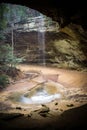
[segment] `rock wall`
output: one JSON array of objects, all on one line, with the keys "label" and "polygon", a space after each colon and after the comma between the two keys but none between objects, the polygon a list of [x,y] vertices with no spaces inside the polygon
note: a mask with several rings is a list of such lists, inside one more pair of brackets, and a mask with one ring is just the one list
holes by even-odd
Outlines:
[{"label": "rock wall", "polygon": [[[26,2],[19,1],[15,2],[10,0],[4,0],[0,2],[9,2],[9,3],[25,5],[29,7],[37,10],[48,16],[52,17],[53,19],[54,20],[58,22],[60,29],[61,30],[54,31],[56,30],[52,31],[46,30],[44,37],[45,37],[45,56],[47,65],[49,64],[53,66],[55,66],[65,68],[78,69],[76,70],[86,69],[87,67],[87,23],[87,9],[85,6],[85,1],[84,3],[79,1],[79,2],[77,5],[75,1],[67,1],[62,0],[58,2],[57,0],[53,0],[52,2],[49,0],[47,2],[38,0],[36,1],[34,0]],[[15,38],[15,52],[17,52],[16,54],[20,57],[24,57],[27,62],[31,63],[35,62],[35,63],[39,62],[37,60],[40,58],[38,52],[39,48],[38,41],[37,36],[38,38],[38,34],[37,30],[36,30],[29,32],[18,32],[18,30],[14,32]],[[11,34],[9,33],[7,37],[7,42],[11,43]],[[79,7],[78,5],[79,3]]]},{"label": "rock wall", "polygon": [[[43,62],[43,60],[41,60],[43,51],[43,49],[41,45],[43,41],[44,40],[45,47],[44,54],[45,61],[47,66],[52,66],[60,68],[74,69],[78,70],[82,70],[86,71],[87,67],[87,40],[86,36],[87,32],[82,28],[82,26],[74,24],[69,24],[69,25],[63,28],[58,31],[53,30],[53,31],[48,29],[48,31],[42,32],[35,31],[33,27],[33,30],[28,32],[26,31],[24,32],[16,30],[14,32],[14,38],[15,46],[14,51],[15,49],[15,54],[19,57],[24,57],[24,63],[34,64],[40,64],[40,61]],[[7,34],[7,43],[11,43],[11,36],[10,32],[8,36]],[[44,33],[44,39],[41,38]],[[41,36],[39,40],[38,38],[38,35]],[[40,41],[40,45],[39,43]],[[40,48],[40,52],[39,50]],[[41,46],[41,49],[40,47]]]}]

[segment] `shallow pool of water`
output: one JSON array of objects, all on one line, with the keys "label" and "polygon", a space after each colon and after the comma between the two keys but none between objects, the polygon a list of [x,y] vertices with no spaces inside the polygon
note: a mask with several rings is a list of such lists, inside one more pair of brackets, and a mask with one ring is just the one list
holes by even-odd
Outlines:
[{"label": "shallow pool of water", "polygon": [[62,97],[62,96],[61,92],[59,88],[63,87],[59,84],[52,82],[51,83],[49,82],[45,83],[42,83],[38,85],[30,90],[28,91],[30,92],[25,92],[21,94],[22,93],[17,93],[10,96],[9,98],[12,102],[13,101],[25,104],[36,104],[47,103],[52,101],[56,99],[61,99]]},{"label": "shallow pool of water", "polygon": [[30,98],[24,97],[26,96],[22,96],[21,95],[20,100],[21,103],[30,104],[38,104],[51,102],[52,100],[61,98],[61,94],[47,95],[49,94],[45,95],[47,94],[37,94],[39,95],[35,95]]}]

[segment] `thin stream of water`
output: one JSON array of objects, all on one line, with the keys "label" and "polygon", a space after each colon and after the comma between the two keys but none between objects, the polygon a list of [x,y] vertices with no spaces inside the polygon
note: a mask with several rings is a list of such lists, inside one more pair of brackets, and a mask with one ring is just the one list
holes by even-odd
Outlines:
[{"label": "thin stream of water", "polygon": [[38,60],[39,64],[40,64],[44,66],[45,66],[46,62],[45,57],[45,21],[43,20],[45,20],[43,16],[44,15],[39,16],[42,18],[39,20],[38,31],[38,45],[39,49],[38,47],[39,50],[38,54],[39,52],[39,62]]}]

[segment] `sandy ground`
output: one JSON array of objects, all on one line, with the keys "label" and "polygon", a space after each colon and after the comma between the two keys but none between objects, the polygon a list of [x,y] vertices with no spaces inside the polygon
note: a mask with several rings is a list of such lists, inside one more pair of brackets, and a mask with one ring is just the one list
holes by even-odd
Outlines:
[{"label": "sandy ground", "polygon": [[[43,129],[41,128],[53,129],[62,128],[71,129],[80,127],[84,127],[86,126],[87,118],[87,74],[86,72],[82,72],[66,70],[53,68],[39,66],[21,65],[17,67],[27,74],[31,73],[35,74],[33,78],[22,79],[12,84],[7,88],[0,92],[0,121],[2,125],[0,125],[1,128],[38,128]],[[46,81],[52,81],[62,85],[62,88],[57,88],[61,91],[62,97],[61,99],[56,99],[51,102],[44,104],[23,104],[18,102],[14,102],[13,100],[8,99],[9,96],[13,97],[13,95],[25,93],[39,84]]]}]

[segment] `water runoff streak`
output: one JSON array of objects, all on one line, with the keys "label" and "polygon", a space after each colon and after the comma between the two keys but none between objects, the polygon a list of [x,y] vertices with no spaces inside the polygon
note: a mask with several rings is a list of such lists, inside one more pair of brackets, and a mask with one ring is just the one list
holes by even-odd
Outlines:
[{"label": "water runoff streak", "polygon": [[46,30],[44,24],[45,26],[45,20],[44,22],[45,19],[43,15],[42,14],[39,16],[38,23],[38,47],[39,51],[38,52],[39,56],[38,60],[39,64],[45,66],[46,62],[45,55],[45,32]]}]

